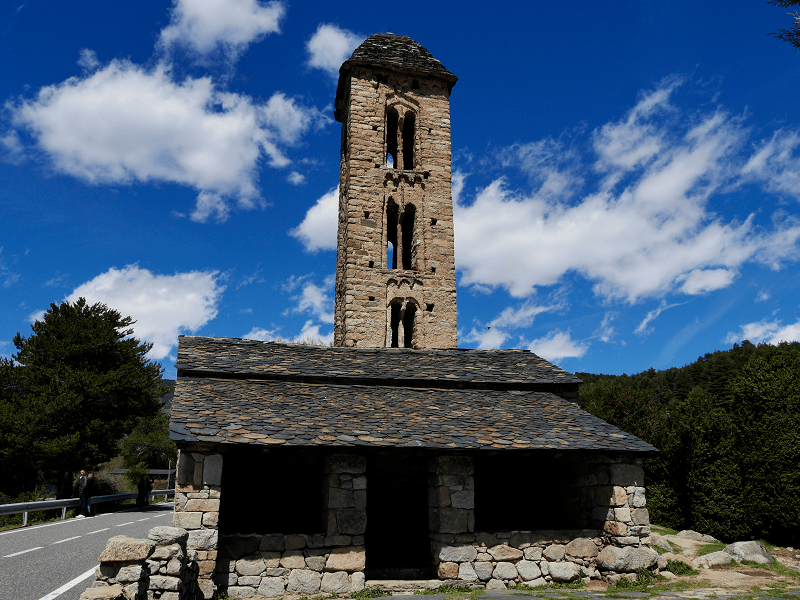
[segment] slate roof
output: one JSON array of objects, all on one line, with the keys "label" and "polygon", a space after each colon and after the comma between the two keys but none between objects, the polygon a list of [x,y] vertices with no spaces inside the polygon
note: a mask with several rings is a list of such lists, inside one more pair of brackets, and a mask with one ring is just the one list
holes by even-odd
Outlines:
[{"label": "slate roof", "polygon": [[386,32],[374,34],[367,38],[340,67],[335,103],[336,119],[340,120],[347,82],[351,68],[358,65],[382,67],[386,69],[428,77],[435,77],[444,81],[450,90],[459,79],[451,72],[424,47],[409,37]]},{"label": "slate roof", "polygon": [[246,374],[252,378],[293,379],[323,378],[331,382],[356,384],[395,381],[404,386],[447,387],[476,387],[484,389],[523,389],[550,390],[547,385],[580,384],[579,378],[526,350],[495,350],[485,351],[458,349],[442,350],[417,350],[389,348],[369,349],[311,346],[227,338],[180,336],[176,369],[185,375],[229,376]]},{"label": "slate roof", "polygon": [[649,451],[655,448],[582,410],[575,404],[550,393],[521,391],[414,388],[383,386],[323,385],[286,381],[240,380],[185,378],[180,380],[173,405],[170,429],[174,440],[264,445],[410,447],[473,449],[564,449]]},{"label": "slate roof", "polygon": [[263,445],[386,446],[479,449],[579,449],[649,451],[655,448],[582,410],[578,405],[553,394],[552,390],[576,390],[581,380],[528,351],[430,350],[333,348],[224,338],[180,336],[178,354],[178,374],[170,425],[172,439],[185,442],[241,443]]}]

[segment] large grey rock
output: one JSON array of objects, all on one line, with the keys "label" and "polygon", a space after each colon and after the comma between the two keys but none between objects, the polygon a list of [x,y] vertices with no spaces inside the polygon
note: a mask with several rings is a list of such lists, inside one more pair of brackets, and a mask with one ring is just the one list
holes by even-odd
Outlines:
[{"label": "large grey rock", "polygon": [[649,568],[656,564],[658,559],[658,554],[654,550],[644,547],[637,548],[633,547],[628,547],[620,548],[612,546],[608,546],[599,553],[596,559],[596,563],[599,568],[612,571],[630,573],[634,572],[639,568]]},{"label": "large grey rock", "polygon": [[326,561],[325,556],[312,556],[304,558],[308,568],[315,571],[322,572],[324,569]]},{"label": "large grey rock", "polygon": [[174,512],[172,521],[174,528],[181,528],[189,530],[193,530],[200,529],[202,525],[203,512]]},{"label": "large grey rock", "polygon": [[551,545],[544,549],[543,553],[543,557],[549,562],[553,562],[560,561],[564,559],[566,549],[564,545],[556,544]]},{"label": "large grey rock", "polygon": [[533,561],[521,560],[516,564],[516,568],[521,578],[525,581],[534,580],[541,577],[541,571],[537,564]]},{"label": "large grey rock", "polygon": [[469,511],[465,509],[460,509],[447,507],[438,509],[438,521],[437,528],[440,533],[451,533],[455,534],[468,532],[469,524]]},{"label": "large grey rock", "polygon": [[529,547],[524,550],[524,558],[527,560],[537,561],[541,560],[542,556],[542,548],[538,547]]},{"label": "large grey rock", "polygon": [[478,576],[476,572],[471,563],[466,562],[459,564],[458,572],[458,580],[468,581],[472,582],[478,580]]},{"label": "large grey rock", "polygon": [[304,569],[306,566],[304,555],[302,551],[298,550],[288,550],[283,553],[280,563],[281,566],[287,569]]},{"label": "large grey rock", "polygon": [[126,600],[122,586],[117,584],[117,585],[98,587],[93,587],[89,588],[80,595],[80,600]]},{"label": "large grey rock", "polygon": [[363,572],[354,572],[351,576],[351,584],[353,592],[358,592],[364,589],[365,585],[365,576]]},{"label": "large grey rock", "polygon": [[181,581],[178,577],[160,576],[156,575],[149,578],[150,582],[149,586],[151,590],[160,590],[177,591],[180,587]]},{"label": "large grey rock", "polygon": [[452,507],[462,509],[474,509],[474,490],[463,490],[450,493],[451,503]]},{"label": "large grey rock", "polygon": [[696,541],[709,542],[713,542],[717,541],[713,536],[702,534],[698,532],[691,530],[682,530],[676,534],[676,536]]},{"label": "large grey rock", "polygon": [[463,546],[445,546],[440,549],[439,556],[439,560],[442,562],[455,562],[459,563],[466,562],[471,562],[475,560],[477,556],[477,551],[472,545],[465,545]]},{"label": "large grey rock", "polygon": [[142,561],[148,558],[154,550],[156,545],[152,540],[148,540],[136,539],[125,536],[116,536],[109,539],[105,548],[99,558],[99,562],[111,562]]},{"label": "large grey rock", "polygon": [[739,562],[746,560],[755,562],[761,564],[774,563],[774,559],[761,542],[755,541],[746,541],[744,542],[736,542],[725,547],[724,552],[728,553]]},{"label": "large grey rock", "polygon": [[634,525],[641,526],[650,526],[649,513],[648,508],[634,508],[631,512],[632,522],[633,520]]},{"label": "large grey rock", "polygon": [[346,508],[335,510],[338,529],[340,534],[351,535],[361,535],[365,532],[367,521],[367,515],[365,509],[353,508]]},{"label": "large grey rock", "polygon": [[518,560],[523,557],[523,552],[515,548],[505,545],[496,545],[488,550],[488,553],[497,561],[505,561]]},{"label": "large grey rock", "polygon": [[[184,552],[180,544],[174,543],[176,544],[158,546],[150,557],[150,560],[164,560],[168,561],[174,558],[184,558]],[[187,533],[187,540],[188,538],[188,531]]]},{"label": "large grey rock", "polygon": [[591,539],[585,538],[579,538],[570,542],[565,549],[566,555],[578,558],[591,558],[597,556],[599,552],[596,544]]},{"label": "large grey rock", "polygon": [[115,577],[117,583],[125,584],[139,581],[145,574],[142,565],[130,565],[120,568]]},{"label": "large grey rock", "polygon": [[673,549],[669,541],[663,536],[652,531],[651,536],[651,544],[657,546],[662,549],[668,552],[672,552]]},{"label": "large grey rock", "polygon": [[512,580],[517,579],[518,573],[513,563],[507,562],[498,562],[495,567],[492,575],[494,579],[507,580]]},{"label": "large grey rock", "polygon": [[474,569],[478,578],[482,581],[486,581],[490,579],[492,575],[493,568],[490,562],[483,561],[479,561],[474,563]]},{"label": "large grey rock", "polygon": [[550,575],[553,581],[561,583],[574,581],[580,577],[580,570],[579,566],[571,562],[550,562],[549,567]]},{"label": "large grey rock", "polygon": [[538,587],[548,585],[548,581],[542,577],[537,578],[537,579],[529,581],[525,581],[524,584],[530,587]]},{"label": "large grey rock", "polygon": [[181,528],[166,526],[159,526],[151,529],[148,534],[148,539],[155,541],[160,546],[166,546],[174,544],[185,544],[188,538],[188,532]]},{"label": "large grey rock", "polygon": [[634,491],[632,499],[631,504],[633,508],[642,508],[646,506],[645,488],[641,487],[636,487]]},{"label": "large grey rock", "polygon": [[348,573],[344,572],[338,572],[334,573],[328,572],[323,575],[320,588],[322,592],[341,594],[346,594],[351,592],[351,582]]},{"label": "large grey rock", "polygon": [[707,554],[698,559],[709,566],[725,565],[730,564],[733,560],[733,556],[725,551],[719,551]]},{"label": "large grey rock", "polygon": [[287,585],[287,591],[304,594],[311,594],[319,591],[321,583],[321,574],[316,572],[302,569],[295,569],[290,573]]}]

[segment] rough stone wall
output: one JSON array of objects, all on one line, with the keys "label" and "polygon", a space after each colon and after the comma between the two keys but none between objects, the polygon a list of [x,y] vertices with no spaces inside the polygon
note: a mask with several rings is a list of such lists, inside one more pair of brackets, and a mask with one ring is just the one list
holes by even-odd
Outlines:
[{"label": "rough stone wall", "polygon": [[606,579],[617,574],[635,572],[638,567],[655,568],[658,554],[649,548],[649,518],[647,513],[641,459],[625,453],[612,457],[592,453],[581,456],[576,463],[582,466],[574,481],[574,510],[588,527],[583,529],[497,532],[475,532],[473,461],[469,456],[438,456],[429,462],[429,512],[433,558],[440,580],[484,586],[488,589],[502,589],[521,582],[535,587],[551,582],[567,582],[579,579]]},{"label": "rough stone wall", "polygon": [[350,454],[336,454],[326,457],[324,466],[326,526],[326,534],[257,534],[224,536],[221,541],[215,581],[233,600],[250,597],[255,593],[270,597],[292,594],[344,593],[357,592],[364,588],[365,549],[364,537],[367,521],[366,507],[367,497],[366,461],[363,456]]},{"label": "rough stone wall", "polygon": [[189,534],[185,529],[164,526],[151,529],[146,540],[117,536],[110,539],[99,559],[100,563],[95,572],[95,580],[92,586],[81,595],[81,600],[183,600],[194,599],[197,594],[197,552],[187,549]]},{"label": "rough stone wall", "polygon": [[[452,348],[457,346],[453,218],[451,187],[450,117],[447,84],[437,80],[361,67],[352,69],[343,121],[334,342],[336,346],[391,347],[391,304],[398,303],[405,311],[410,302],[416,307],[413,340],[414,348]],[[415,210],[411,269],[386,268],[390,225],[386,210],[391,200],[402,214],[412,204]],[[392,168],[387,166],[387,137],[400,136],[406,116],[413,111],[415,120],[414,169],[403,171],[403,144],[398,142],[398,161]],[[390,108],[399,113],[397,130],[387,131],[387,113]],[[402,253],[403,236],[398,233],[397,255]],[[399,347],[403,347],[403,324],[400,320]]]},{"label": "rough stone wall", "polygon": [[173,517],[173,526],[188,530],[187,547],[188,551],[197,553],[198,576],[198,587],[204,598],[211,598],[216,590],[213,579],[217,558],[219,509],[221,497],[221,480],[223,460],[223,455],[204,450],[201,445],[181,450],[178,459],[175,504],[175,511]]}]

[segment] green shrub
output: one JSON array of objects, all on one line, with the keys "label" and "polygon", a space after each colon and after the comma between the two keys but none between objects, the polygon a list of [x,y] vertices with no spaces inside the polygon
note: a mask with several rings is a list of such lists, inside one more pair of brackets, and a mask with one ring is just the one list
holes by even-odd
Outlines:
[{"label": "green shrub", "polygon": [[376,598],[388,596],[392,596],[391,592],[375,588],[364,588],[363,590],[351,594],[350,597],[356,600],[367,600],[372,598]]},{"label": "green shrub", "polygon": [[666,570],[667,570],[678,576],[696,575],[700,572],[693,568],[685,562],[681,561],[668,560],[668,562]]}]

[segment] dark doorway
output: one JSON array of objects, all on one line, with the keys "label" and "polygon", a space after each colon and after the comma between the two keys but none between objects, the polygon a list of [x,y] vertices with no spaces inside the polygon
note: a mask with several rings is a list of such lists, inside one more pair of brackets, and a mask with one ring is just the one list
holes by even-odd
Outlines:
[{"label": "dark doorway", "polygon": [[428,484],[427,461],[423,455],[398,451],[368,457],[367,468],[367,487],[368,491],[367,524],[365,539],[367,558],[365,575],[367,579],[426,579],[432,577],[430,542],[428,526],[427,488]]}]

